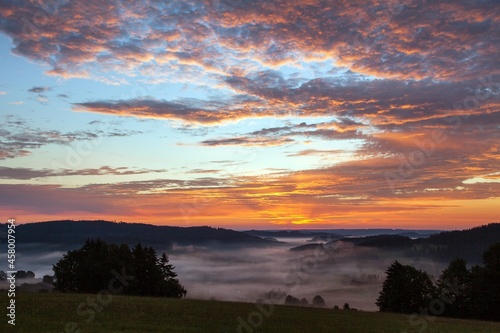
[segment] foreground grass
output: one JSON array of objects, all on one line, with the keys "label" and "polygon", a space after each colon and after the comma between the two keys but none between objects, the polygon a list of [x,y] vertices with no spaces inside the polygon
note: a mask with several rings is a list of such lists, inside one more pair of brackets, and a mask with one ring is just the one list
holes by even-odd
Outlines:
[{"label": "foreground grass", "polygon": [[[442,318],[435,318],[427,322],[427,328],[423,330],[422,322],[417,326],[410,324],[410,316],[393,314],[294,307],[284,306],[274,306],[272,313],[267,317],[261,314],[254,304],[206,301],[120,296],[113,296],[111,300],[97,299],[95,295],[33,294],[23,293],[16,296],[16,326],[7,325],[7,315],[2,315],[3,321],[0,325],[0,332],[48,333],[46,332],[104,333],[127,332],[131,333],[150,332],[186,332],[207,333],[238,332],[247,333],[252,332],[315,333],[320,332],[351,333],[395,333],[412,332],[445,333],[500,332],[500,323],[461,320]],[[248,322],[249,317],[256,327],[262,318],[262,324],[256,328],[239,326],[238,317]],[[5,314],[8,301],[6,291],[0,295],[1,307]],[[103,306],[99,301],[110,302]]]}]

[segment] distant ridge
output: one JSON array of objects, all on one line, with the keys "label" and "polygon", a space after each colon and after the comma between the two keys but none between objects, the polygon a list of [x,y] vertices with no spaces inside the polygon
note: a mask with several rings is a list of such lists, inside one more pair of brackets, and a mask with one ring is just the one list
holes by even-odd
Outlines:
[{"label": "distant ridge", "polygon": [[269,237],[290,238],[318,237],[331,238],[342,238],[342,236],[333,233],[320,231],[296,230],[249,230],[245,231],[242,231],[246,234],[254,236],[263,237]]},{"label": "distant ridge", "polygon": [[462,258],[472,263],[479,263],[483,252],[496,242],[500,242],[500,223],[491,223],[486,225],[480,226],[465,230],[455,231],[447,231],[436,234],[424,239],[419,239],[414,241],[414,250],[424,254],[427,253],[434,258],[446,261],[456,258]]},{"label": "distant ridge", "polygon": [[372,229],[311,229],[289,230],[252,230],[242,231],[248,234],[263,237],[291,237],[289,238],[298,237],[328,237],[332,238],[353,237],[360,237],[384,235],[395,235],[406,236],[412,238],[424,238],[441,232],[444,230],[420,230],[377,228]]},{"label": "distant ridge", "polygon": [[214,228],[206,226],[186,227],[159,226],[137,223],[117,223],[103,220],[87,221],[60,220],[56,221],[39,222],[20,225],[16,228],[17,243],[39,243],[62,244],[73,244],[80,245],[90,238],[99,238],[111,242],[135,245],[139,242],[151,246],[157,245],[170,246],[174,244],[182,245],[225,246],[237,245],[254,246],[271,246],[277,243],[236,231],[220,228]]},{"label": "distant ridge", "polygon": [[[341,238],[340,241],[353,244],[354,246],[365,247],[370,247],[389,250],[392,249],[403,250],[407,255],[415,257],[427,257],[445,262],[449,261],[456,258],[462,258],[466,260],[471,264],[477,264],[481,263],[483,253],[493,244],[500,241],[500,223],[491,223],[489,224],[464,230],[449,231],[445,231],[434,234],[427,237],[412,239],[403,233],[397,234],[384,234],[372,236]],[[309,244],[295,247],[290,250],[295,251],[305,251],[313,249],[319,244]],[[329,243],[334,243],[338,240],[334,240]]]}]

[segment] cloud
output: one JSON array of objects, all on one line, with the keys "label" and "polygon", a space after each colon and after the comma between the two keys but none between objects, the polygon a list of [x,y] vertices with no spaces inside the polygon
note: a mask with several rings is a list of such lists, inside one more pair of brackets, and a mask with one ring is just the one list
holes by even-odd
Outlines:
[{"label": "cloud", "polygon": [[46,92],[52,89],[50,87],[46,87],[36,86],[31,88],[27,91],[34,93],[39,93],[37,94],[41,93]]},{"label": "cloud", "polygon": [[0,167],[0,178],[7,179],[18,179],[25,180],[42,177],[45,177],[51,174],[51,171],[47,170],[45,171],[41,170],[39,171],[28,168],[18,168]]},{"label": "cloud", "polygon": [[[498,106],[499,100],[500,76],[490,76],[479,79],[467,80],[460,82],[435,82],[431,80],[413,81],[404,81],[387,79],[381,80],[368,80],[348,79],[347,83],[343,78],[319,78],[307,81],[298,86],[290,88],[288,80],[274,80],[270,86],[265,72],[263,75],[248,75],[244,77],[233,77],[226,80],[229,84],[240,93],[245,93],[256,97],[265,102],[269,108],[275,108],[278,115],[278,108],[285,107],[290,110],[288,115],[297,117],[306,116],[342,116],[360,125],[368,120],[375,125],[383,125],[387,123],[398,125],[410,121],[440,118],[450,114],[450,109],[459,107],[463,109],[462,113],[473,111],[478,112],[483,112],[491,106]],[[463,106],[465,100],[469,101],[467,107]],[[475,95],[481,96],[481,102]],[[365,118],[364,122],[360,119]]]},{"label": "cloud", "polygon": [[263,138],[241,137],[236,138],[222,139],[205,140],[200,143],[201,145],[208,146],[278,146],[286,144],[294,143],[294,140],[289,138],[284,137],[280,138]]},{"label": "cloud", "polygon": [[45,145],[52,144],[65,144],[70,142],[70,140],[61,136],[60,132],[56,131],[44,131],[42,130],[36,131],[25,128],[23,130],[14,132],[6,131],[0,133],[2,139],[0,143],[0,159],[15,158],[15,157],[28,155],[32,150],[40,148]]},{"label": "cloud", "polygon": [[[49,66],[49,74],[65,78],[83,77],[114,84],[137,78],[149,83],[176,82],[207,88],[210,98],[89,100],[73,104],[73,110],[126,117],[162,119],[182,122],[184,132],[203,125],[203,140],[197,144],[204,147],[244,146],[284,146],[306,141],[356,140],[351,159],[317,169],[281,172],[252,177],[222,170],[217,176],[194,179],[161,179],[109,184],[91,184],[74,191],[57,187],[45,187],[54,201],[70,193],[69,206],[92,195],[102,201],[93,200],[81,210],[91,213],[116,212],[115,207],[125,207],[119,214],[144,217],[151,211],[171,222],[184,222],[186,215],[203,222],[207,219],[263,221],[280,224],[300,223],[369,222],[388,215],[395,221],[408,221],[407,212],[419,211],[410,218],[436,221],[441,211],[457,206],[455,219],[468,212],[456,200],[489,200],[500,196],[497,183],[470,181],[496,173],[499,159],[498,120],[500,113],[500,72],[498,66],[498,37],[500,33],[500,7],[492,0],[476,0],[464,2],[378,1],[336,1],[334,6],[323,1],[240,1],[237,6],[227,6],[218,1],[193,1],[183,2],[92,0],[60,3],[56,11],[44,13],[38,2],[0,2],[0,30],[12,39],[14,53]],[[48,144],[64,144],[106,136],[118,137],[141,134],[133,130],[93,128],[105,124],[94,120],[92,130],[67,133],[6,127],[1,133],[0,159],[22,156]],[[287,119],[283,124],[236,134],[212,136],[206,128],[248,119],[265,117]],[[36,210],[43,189],[19,186],[18,199],[25,190],[29,199],[23,208]],[[61,171],[24,169],[3,171],[5,175],[26,179]],[[332,154],[337,150],[322,146],[309,149],[292,150],[290,157]],[[33,87],[28,91],[43,95],[48,87]],[[191,171],[190,175],[209,173],[208,169]],[[179,210],[179,205],[187,205],[188,213]],[[102,174],[118,171],[88,171]],[[470,209],[479,217],[481,209]],[[221,161],[228,169],[232,162]]]},{"label": "cloud", "polygon": [[304,122],[297,124],[291,124],[287,126],[276,127],[270,128],[266,128],[248,133],[243,136],[239,136],[219,139],[210,139],[202,141],[199,144],[203,146],[278,146],[290,144],[298,141],[292,137],[312,138],[314,137],[329,140],[362,139],[368,138],[360,131],[367,125],[350,120],[341,119],[330,122],[314,123],[308,124]]},{"label": "cloud", "polygon": [[213,169],[193,169],[188,172],[188,173],[193,174],[209,174],[218,173],[222,171],[223,170]]},{"label": "cloud", "polygon": [[372,0],[361,3],[343,0],[330,7],[319,1],[249,1],[229,10],[218,1],[189,2],[185,3],[149,1],[130,2],[115,0],[105,2],[93,0],[84,3],[67,2],[57,6],[57,10],[47,12],[36,2],[9,2],[1,4],[0,11],[2,18],[0,30],[12,38],[15,44],[14,53],[52,66],[50,74],[65,77],[84,77],[94,74],[94,78],[106,80],[101,74],[105,68],[119,80],[120,76],[147,75],[161,80],[186,79],[195,81],[202,68],[204,77],[211,77],[257,66],[271,68],[287,64],[296,64],[307,59],[331,59],[339,66],[345,66],[356,72],[379,77],[418,80],[431,77],[442,80],[457,81],[498,73],[495,42],[499,33],[498,8],[494,0],[445,3],[423,3],[416,1],[401,3]]},{"label": "cloud", "polygon": [[0,91],[0,95],[6,95],[9,94],[5,91]]},{"label": "cloud", "polygon": [[103,167],[92,169],[88,169],[72,170],[68,169],[60,170],[53,170],[47,169],[37,170],[30,168],[20,168],[0,167],[0,179],[10,179],[27,180],[37,178],[72,176],[100,176],[123,175],[134,175],[154,173],[163,173],[168,171],[164,169],[157,169],[153,170],[145,169],[134,170],[124,167],[113,168],[108,166],[101,166]]},{"label": "cloud", "polygon": [[46,96],[42,95],[39,95],[35,98],[42,104],[46,104],[44,105],[48,104],[49,100]]},{"label": "cloud", "polygon": [[305,149],[307,150],[302,150],[295,153],[290,153],[286,156],[293,157],[311,156],[316,155],[331,155],[345,153],[345,151],[343,150],[325,150],[309,149]]},{"label": "cloud", "polygon": [[224,113],[211,108],[198,107],[175,102],[151,100],[132,100],[130,101],[123,101],[107,102],[103,101],[97,102],[78,103],[74,104],[74,111],[89,111],[98,113],[149,118],[158,118],[178,120],[184,120],[204,124],[213,124],[221,122],[226,117],[230,117],[228,112]]},{"label": "cloud", "polygon": [[13,102],[8,102],[8,104],[15,105],[21,105],[26,103],[23,101],[15,101]]},{"label": "cloud", "polygon": [[[12,185],[0,184],[0,193],[2,193],[0,201],[0,206],[23,210],[28,214],[35,212],[40,215],[65,214],[73,214],[76,212],[81,212],[101,214],[119,214],[122,208],[121,205],[111,198],[101,195],[90,197],[79,190],[71,189],[64,189],[56,185]],[[53,202],[58,202],[58,205],[54,205]]]},{"label": "cloud", "polygon": [[[4,19],[0,24],[0,29],[14,39],[14,52],[53,66],[51,74],[67,77],[89,76],[97,80],[106,80],[120,82],[130,77],[140,77],[149,82],[188,82],[197,85],[228,88],[234,93],[221,100],[161,100],[147,99],[84,101],[72,105],[74,110],[133,117],[178,120],[191,124],[210,126],[256,117],[348,117],[353,121],[364,126],[395,126],[444,117],[455,104],[474,92],[480,81],[490,75],[498,87],[497,53],[491,43],[499,33],[498,10],[493,1],[475,1],[451,4],[437,3],[423,5],[415,0],[404,3],[369,1],[360,4],[339,0],[335,6],[326,6],[318,1],[261,1],[243,2],[234,7],[215,2],[163,3],[139,0],[132,4],[114,0],[103,5],[97,1],[88,1],[86,6],[71,2],[59,5],[57,14],[44,16],[43,22],[32,22],[23,26],[21,18],[32,17],[42,9],[34,3],[7,3],[0,7]],[[481,111],[499,105],[490,100],[481,102]],[[284,74],[280,69],[285,65],[298,72]],[[42,93],[48,87],[32,87],[30,91]],[[333,132],[324,130],[317,135],[329,136]],[[43,43],[34,36],[44,35]],[[323,69],[317,63],[328,63]],[[313,77],[303,69],[310,69]]]},{"label": "cloud", "polygon": [[232,77],[226,81],[241,94],[224,100],[208,100],[186,99],[175,101],[140,99],[112,101],[98,101],[77,103],[72,106],[74,110],[135,117],[180,120],[188,124],[212,126],[244,119],[268,117],[278,118],[335,117],[335,122],[322,126],[323,136],[334,131],[339,135],[366,130],[373,126],[380,130],[409,127],[418,127],[419,122],[440,120],[450,116],[462,116],[472,113],[476,114],[490,112],[500,107],[500,76],[489,76],[484,78],[458,82],[435,82],[431,80],[414,81],[378,80],[339,79],[327,78],[308,80],[293,89],[286,79],[274,80],[271,87],[265,74],[259,76],[254,73],[244,77]]},{"label": "cloud", "polygon": [[230,101],[226,101],[187,99],[176,101],[172,101],[145,99],[132,99],[134,100],[112,101],[99,101],[79,103],[73,104],[73,110],[99,113],[104,114],[111,114],[121,116],[129,116],[141,118],[150,118],[174,120],[179,120],[188,123],[193,123],[198,125],[211,126],[220,124],[226,122],[237,121],[249,117],[262,117],[274,115],[271,111],[267,110],[262,111],[252,107],[250,100],[241,100],[235,99]]},{"label": "cloud", "polygon": [[97,140],[102,137],[122,137],[141,134],[143,133],[140,131],[115,128],[109,123],[101,123],[99,127],[91,131],[83,130],[64,133],[56,130],[44,130],[29,127],[24,121],[19,120],[15,121],[7,117],[6,125],[7,123],[9,130],[0,131],[0,160],[29,155],[32,151],[51,144],[62,145],[67,145],[77,141],[93,140]]},{"label": "cloud", "polygon": [[157,179],[142,181],[136,181],[116,183],[91,184],[82,186],[81,189],[90,193],[92,192],[113,195],[131,195],[148,194],[152,196],[172,191],[172,195],[179,190],[179,193],[185,192],[189,192],[197,190],[209,190],[219,188],[225,188],[230,186],[232,182],[231,179],[210,177],[202,177],[188,180],[182,179]]},{"label": "cloud", "polygon": [[[453,222],[457,225],[457,217],[463,223],[475,223],[491,221],[494,217],[493,210],[484,212],[485,207],[493,207],[496,201],[489,199],[499,196],[499,188],[493,183],[482,183],[466,184],[462,182],[477,174],[485,175],[497,172],[490,158],[477,163],[477,159],[464,167],[448,156],[429,161],[429,165],[415,171],[415,177],[407,177],[397,184],[396,192],[383,174],[390,169],[397,171],[401,161],[397,158],[375,157],[340,163],[326,168],[296,172],[280,172],[268,175],[250,176],[220,172],[221,177],[203,177],[191,180],[179,179],[161,179],[84,185],[76,188],[66,189],[59,186],[31,185],[0,185],[0,205],[10,212],[15,210],[24,211],[26,215],[39,214],[63,217],[78,212],[79,216],[97,218],[112,217],[116,219],[150,221],[175,225],[200,224],[209,219],[220,225],[250,225],[257,226],[307,224],[311,227],[319,227],[336,223],[344,225],[379,225],[383,222],[398,220],[401,226],[419,223],[426,219],[435,226]],[[20,170],[17,177],[37,176],[41,170]],[[476,207],[467,204],[467,199],[483,202]],[[61,205],[52,205],[47,202],[57,202]],[[14,170],[3,170],[8,174]],[[98,171],[103,174],[109,171]]]}]

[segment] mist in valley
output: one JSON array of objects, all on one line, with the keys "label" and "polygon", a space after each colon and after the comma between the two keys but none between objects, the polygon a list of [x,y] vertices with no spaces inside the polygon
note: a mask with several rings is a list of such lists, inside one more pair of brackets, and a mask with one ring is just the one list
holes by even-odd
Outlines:
[{"label": "mist in valley", "polygon": [[385,277],[385,270],[396,259],[405,264],[410,264],[437,277],[446,265],[428,260],[416,260],[405,257],[402,253],[377,250],[373,248],[362,248],[339,242],[316,246],[310,250],[297,252],[288,250],[298,244],[304,244],[302,240],[293,240],[291,243],[268,249],[250,248],[236,250],[212,249],[178,249],[170,256],[181,281],[188,291],[187,298],[233,301],[254,302],[260,299],[283,303],[284,297],[276,301],[276,294],[291,295],[300,299],[305,298],[310,302],[316,294],[323,297],[328,307],[341,306],[347,302],[352,307],[363,310],[378,310],[375,303]]},{"label": "mist in valley", "polygon": [[[417,260],[407,257],[401,252],[380,250],[366,247],[356,247],[349,243],[338,241],[326,244],[316,245],[305,251],[289,251],[295,246],[308,244],[309,238],[284,239],[280,238],[274,247],[265,248],[247,247],[211,247],[177,246],[167,249],[156,246],[157,254],[167,253],[180,281],[188,292],[186,298],[247,302],[255,302],[260,299],[280,304],[284,304],[284,297],[289,294],[299,299],[306,298],[310,303],[315,295],[323,296],[327,307],[331,308],[335,305],[342,307],[345,302],[353,308],[370,311],[378,310],[375,303],[385,277],[385,271],[390,264],[397,260],[404,264],[410,264],[427,272],[437,278],[447,263],[440,263],[429,260]],[[52,266],[67,252],[57,247],[49,248],[44,243],[43,250],[41,244],[23,244],[18,254],[17,269],[34,271],[37,278],[47,275],[53,275]]]}]

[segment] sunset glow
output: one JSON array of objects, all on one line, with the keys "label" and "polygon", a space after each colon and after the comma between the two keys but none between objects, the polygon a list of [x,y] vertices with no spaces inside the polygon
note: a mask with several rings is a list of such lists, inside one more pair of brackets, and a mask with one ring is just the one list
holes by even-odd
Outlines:
[{"label": "sunset glow", "polygon": [[129,0],[43,1],[4,1],[0,3],[0,203],[3,222],[14,216],[19,223],[63,219],[98,219],[184,226],[206,225],[239,229],[356,228],[460,229],[500,221],[500,7],[496,1],[441,2],[401,1],[299,1],[221,0],[185,1]]}]

